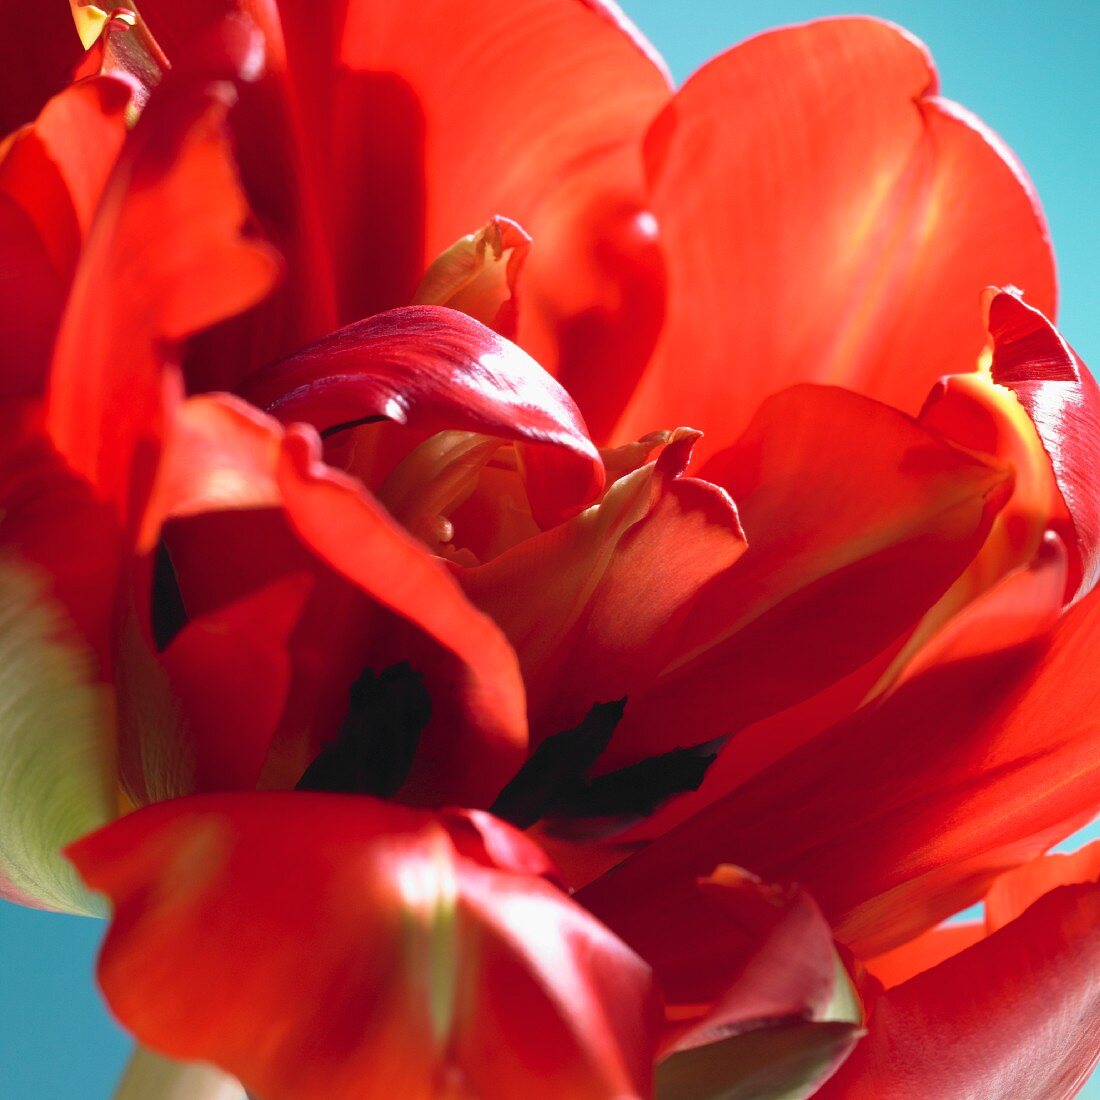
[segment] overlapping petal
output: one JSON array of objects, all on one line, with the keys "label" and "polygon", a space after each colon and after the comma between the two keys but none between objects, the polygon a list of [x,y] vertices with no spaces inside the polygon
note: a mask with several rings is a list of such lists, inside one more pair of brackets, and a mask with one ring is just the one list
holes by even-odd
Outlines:
[{"label": "overlapping petal", "polygon": [[707,427],[709,447],[720,447],[735,439],[762,398],[799,380],[847,385],[913,413],[938,376],[972,368],[984,342],[979,296],[988,284],[1021,286],[1032,303],[1049,314],[1054,304],[1054,274],[1046,228],[1031,186],[1012,154],[977,119],[937,94],[937,77],[923,46],[892,25],[869,19],[837,19],[777,30],[750,39],[707,64],[681,89],[646,139],[653,209],[660,225],[669,278],[668,315],[655,356],[615,431],[629,439],[669,419]]},{"label": "overlapping petal", "polygon": [[605,878],[606,889],[639,894],[708,870],[719,860],[735,860],[775,879],[793,879],[809,888],[843,941],[865,957],[888,950],[981,898],[998,873],[1034,857],[1074,830],[1095,807],[1098,756],[1097,689],[1093,678],[1081,673],[1080,654],[1094,651],[1100,632],[1100,603],[1090,597],[1062,618],[1052,642],[962,661],[931,670],[782,759],[660,839]]},{"label": "overlapping petal", "polygon": [[58,324],[83,240],[87,236],[105,185],[121,149],[125,134],[125,111],[132,89],[122,82],[110,79],[92,79],[69,86],[46,103],[33,123],[14,133],[0,150],[0,246],[2,250],[3,292],[0,308],[0,329],[4,346],[0,386],[5,396],[40,395],[45,385],[45,374]]},{"label": "overlapping petal", "polygon": [[[577,723],[595,702],[643,693],[666,662],[673,658],[680,624],[707,582],[733,565],[746,549],[735,506],[721,489],[697,479],[682,476],[698,434],[687,430],[674,434],[656,460],[617,480],[598,504],[566,524],[521,543],[484,566],[460,570],[456,576],[473,602],[497,621],[518,652],[529,694],[529,708],[537,739]],[[639,583],[649,589],[644,605],[638,602]]]},{"label": "overlapping petal", "polygon": [[271,1100],[400,1096],[427,1100],[442,1094],[488,1098],[645,1095],[651,1074],[654,1005],[649,968],[601,925],[544,880],[467,857],[454,845],[447,820],[362,798],[300,793],[183,799],[140,811],[72,847],[69,854],[92,886],[111,895],[116,914],[101,960],[100,978],[114,1009],[141,1039],[176,1057],[215,1061]]},{"label": "overlapping petal", "polygon": [[[139,604],[129,653],[139,678],[163,663],[175,687],[204,712],[221,699],[225,709],[189,735],[218,761],[201,786],[218,790],[251,785],[273,738],[286,736],[293,750],[278,770],[278,785],[293,785],[320,746],[318,740],[333,736],[346,709],[348,688],[366,667],[381,669],[406,659],[428,679],[437,719],[426,729],[410,782],[409,797],[487,805],[522,761],[527,747],[523,687],[514,653],[498,628],[467,601],[444,565],[399,526],[357,481],[324,465],[313,429],[300,425],[288,429],[232,397],[199,397],[182,404],[174,421],[142,533],[143,546],[151,549],[165,519],[185,524],[165,530],[188,623],[159,659],[154,655],[153,630]],[[171,693],[152,696],[152,713],[139,706],[130,712],[131,728],[156,759],[162,730],[174,727]],[[240,767],[226,769],[227,752],[217,732],[233,725],[232,713],[239,715]],[[235,660],[217,660],[200,638],[211,630],[238,653]],[[271,672],[293,661],[293,684]],[[159,789],[173,795],[195,789],[193,784]],[[303,582],[314,586],[303,607]],[[184,770],[195,780],[194,755]],[[145,770],[133,764],[125,770],[136,776]]]},{"label": "overlapping petal", "polygon": [[[725,488],[739,507],[750,549],[736,566],[710,580],[679,630],[679,652],[644,699],[627,713],[616,737],[619,748],[652,750],[666,743],[670,730],[690,730],[696,742],[733,733],[806,699],[867,665],[889,656],[977,553],[1009,488],[1009,471],[952,446],[903,415],[872,400],[832,387],[794,387],[765,403],[737,444],[703,465],[701,476]],[[727,750],[707,779],[711,791],[722,791],[812,735],[816,726],[807,720],[780,737],[765,732]],[[875,679],[873,667],[831,704],[834,719],[854,707]]]}]

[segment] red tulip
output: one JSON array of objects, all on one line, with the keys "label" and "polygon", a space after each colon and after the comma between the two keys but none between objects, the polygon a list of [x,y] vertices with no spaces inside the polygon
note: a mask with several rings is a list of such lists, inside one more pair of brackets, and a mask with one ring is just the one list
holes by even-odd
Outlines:
[{"label": "red tulip", "polygon": [[[1071,1097],[1096,1061],[1097,864],[1092,849],[1070,859],[1043,855],[1100,809],[1100,690],[1080,671],[1100,642],[1100,496],[1095,485],[1100,399],[1092,377],[1053,325],[1054,273],[1043,217],[1023,170],[983,124],[939,95],[929,57],[899,29],[868,19],[831,20],[762,35],[718,57],[675,92],[649,44],[604,0],[316,3],[71,3],[87,56],[47,21],[20,38],[11,137],[0,150],[3,370],[0,374],[0,634],[8,712],[0,721],[0,890],[15,901],[67,910],[97,908],[58,850],[114,908],[99,975],[112,1008],[142,1042],[172,1058],[215,1063],[267,1100],[325,1097]],[[982,928],[941,922],[984,899]]]}]

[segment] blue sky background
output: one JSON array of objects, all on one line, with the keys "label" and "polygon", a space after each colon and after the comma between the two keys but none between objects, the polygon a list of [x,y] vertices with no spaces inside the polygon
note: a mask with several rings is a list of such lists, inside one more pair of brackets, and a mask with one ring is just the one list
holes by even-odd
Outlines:
[{"label": "blue sky background", "polygon": [[[929,45],[939,65],[944,93],[978,113],[1015,149],[1030,172],[1045,203],[1061,273],[1061,328],[1088,363],[1100,366],[1100,218],[1095,214],[1100,183],[1100,85],[1095,62],[1100,45],[1100,5],[1086,0],[1054,0],[1041,6],[1021,0],[933,0],[869,3],[857,8],[803,0],[625,0],[624,6],[667,59],[678,81],[708,57],[745,37],[772,26],[836,14],[875,14],[905,25]],[[103,926],[90,920],[33,912],[0,902],[0,1095],[7,1100],[108,1100],[130,1046],[104,1010],[92,980],[94,957]],[[1100,1100],[1100,1086],[1095,1079],[1082,1095]]]}]

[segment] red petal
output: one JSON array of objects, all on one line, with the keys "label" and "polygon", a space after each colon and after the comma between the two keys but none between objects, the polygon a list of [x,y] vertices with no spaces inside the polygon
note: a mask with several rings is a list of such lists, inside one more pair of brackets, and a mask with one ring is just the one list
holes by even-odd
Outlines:
[{"label": "red petal", "polygon": [[230,93],[224,85],[181,80],[172,91],[165,82],[129,139],[97,214],[95,226],[80,261],[55,348],[50,383],[48,427],[61,453],[101,494],[129,516],[145,491],[146,471],[135,471],[134,463],[149,463],[159,445],[165,402],[177,386],[171,347],[186,336],[253,303],[268,290],[277,271],[269,251],[239,236],[247,211],[230,159],[224,124]]},{"label": "red petal", "polygon": [[894,26],[866,18],[820,21],[759,35],[712,61],[687,82],[650,132],[646,149],[670,282],[668,318],[654,359],[615,434],[631,439],[664,422],[692,423],[706,431],[709,448],[732,441],[765,395],[801,380],[843,384],[914,413],[936,377],[972,367],[985,341],[979,295],[990,282],[1021,286],[1043,311],[1054,308],[1054,274],[1045,224],[1024,172],[994,135],[957,106],[936,96],[936,75],[922,46]]},{"label": "red petal", "polygon": [[931,929],[893,950],[866,961],[865,967],[886,989],[890,989],[933,967],[984,939],[986,935],[985,924],[979,921],[941,924]]},{"label": "red petal", "polygon": [[[213,615],[263,586],[302,572],[315,576],[316,590],[294,640],[297,683],[287,735],[294,743],[293,761],[329,734],[327,717],[340,723],[349,684],[367,667],[381,668],[406,659],[427,679],[437,717],[423,735],[411,787],[420,797],[488,805],[522,761],[526,748],[523,686],[514,654],[499,630],[467,601],[445,567],[393,521],[360,484],[323,466],[313,433],[302,425],[285,433],[276,422],[234,398],[211,396],[190,399],[177,411],[141,535],[144,551],[154,547],[165,518],[183,518],[191,525],[172,528],[168,539],[186,608],[194,616]],[[224,667],[225,686],[209,693],[231,692],[236,672]],[[309,759],[294,773],[280,778],[293,784]]]},{"label": "red petal", "polygon": [[[691,610],[678,638],[678,656],[647,696],[628,709],[617,735],[620,745],[651,752],[668,745],[669,733],[699,742],[738,731],[830,687],[856,670],[893,652],[979,550],[1007,490],[1008,472],[952,446],[903,415],[872,400],[835,388],[799,386],[766,401],[739,442],[704,465],[701,475],[725,488],[737,503],[750,548],[734,568],[713,578]],[[802,721],[781,737],[762,726],[722,754],[698,797],[710,799],[812,736],[815,725]],[[873,669],[869,679],[832,701],[832,716],[822,715],[816,730],[851,709],[875,681]]]},{"label": "red petal", "polygon": [[940,1100],[1069,1100],[1084,1086],[1100,1054],[1095,1024],[1100,1017],[1100,886],[1061,887],[1042,898],[1021,917],[977,945],[885,993],[876,1003],[868,1035],[820,1095],[821,1100],[923,1100],[933,1096]]},{"label": "red petal", "polygon": [[[617,480],[598,505],[562,525],[519,544],[483,566],[455,571],[469,597],[496,621],[517,649],[528,690],[533,732],[538,738],[572,727],[597,702],[644,693],[666,663],[677,656],[678,627],[708,581],[730,567],[744,552],[745,542],[734,506],[723,490],[697,479],[680,476],[698,432],[677,432],[658,460]],[[636,747],[628,743],[618,753],[630,755]],[[705,731],[691,743],[707,740]],[[682,726],[670,734],[683,737]]]},{"label": "red petal", "polygon": [[5,401],[0,408],[0,536],[5,551],[33,564],[47,594],[59,601],[100,662],[99,674],[107,679],[111,663],[111,629],[122,548],[117,524],[111,510],[93,497],[86,483],[72,473],[50,445],[41,427],[41,411],[37,403]]},{"label": "red petal", "polygon": [[73,27],[72,16],[64,3],[46,5],[10,3],[4,9],[5,57],[5,94],[0,100],[0,136],[32,121],[45,101],[65,84],[81,59],[81,43]]},{"label": "red petal", "polygon": [[712,876],[685,884],[685,891],[656,891],[643,900],[615,892],[615,872],[583,889],[576,899],[609,926],[651,965],[665,997],[666,1026],[662,1048],[663,1055],[698,1046],[772,1023],[821,1018],[830,1003],[837,981],[837,959],[830,928],[811,898],[800,889],[770,886],[738,868],[722,865]]},{"label": "red petal", "polygon": [[372,599],[424,633],[424,640],[411,637],[396,622],[386,645],[395,660],[408,659],[418,671],[428,673],[435,718],[423,732],[409,788],[434,804],[450,798],[471,805],[488,805],[522,761],[527,747],[523,688],[514,652],[493,622],[474,609],[443,565],[402,529],[353,480],[327,468],[320,461],[315,436],[293,427],[285,439],[277,481],[290,524],[315,554]]},{"label": "red petal", "polygon": [[797,880],[810,889],[842,940],[863,956],[879,955],[978,900],[998,873],[1036,856],[1074,829],[1082,816],[1095,810],[1100,770],[1100,684],[1082,672],[1082,661],[1100,645],[1100,601],[1091,596],[1066,615],[1045,652],[1032,647],[936,668],[783,758],[631,859],[616,872],[616,888],[642,898],[649,889],[674,889],[676,881],[706,872],[722,859],[753,867],[772,880]]},{"label": "red petal", "polygon": [[380,0],[355,0],[342,29],[340,60],[348,70],[334,92],[333,122],[337,247],[342,260],[343,315],[351,319],[410,301],[419,278],[432,259],[462,234],[497,214],[517,220],[536,242],[522,280],[521,342],[579,395],[582,408],[608,403],[617,411],[650,351],[659,324],[660,260],[645,222],[639,146],[647,124],[668,100],[668,79],[647,45],[615,7],[600,0],[479,0],[472,8],[444,0],[409,5]]},{"label": "red petal", "polygon": [[121,771],[132,798],[140,803],[196,792],[251,789],[256,785],[287,702],[292,674],[289,641],[310,591],[310,576],[298,574],[267,585],[227,606],[191,619],[158,657],[144,645],[135,627],[124,633],[119,666],[119,750]]},{"label": "red petal", "polygon": [[986,923],[989,931],[995,931],[1013,921],[1044,895],[1058,886],[1094,882],[1100,879],[1100,840],[1071,853],[1054,853],[1029,862],[999,877],[985,898]]},{"label": "red petal", "polygon": [[100,979],[113,1008],[142,1041],[174,1057],[214,1061],[241,1078],[251,1090],[276,1100],[393,1096],[430,1100],[451,1088],[491,1100],[568,1097],[589,1100],[648,1094],[652,1060],[652,992],[648,968],[616,938],[543,879],[494,869],[462,856],[442,823],[430,815],[364,798],[290,793],[177,800],[139,811],[71,847],[70,856],[92,886],[111,894],[116,913],[100,962]]},{"label": "red petal", "polygon": [[550,524],[580,510],[598,495],[603,485],[603,468],[580,414],[568,394],[525,353],[480,323],[452,309],[436,306],[415,306],[389,311],[334,333],[301,352],[250,377],[240,390],[249,400],[286,422],[304,419],[323,431],[372,419],[387,419],[429,432],[455,427],[520,441],[535,515]]},{"label": "red petal", "polygon": [[0,303],[0,333],[3,337],[3,391],[8,394],[40,394],[65,297],[81,247],[126,134],[124,114],[131,88],[117,80],[93,79],[69,87],[45,104],[36,121],[13,137],[0,162],[0,242],[4,288]]},{"label": "red petal", "polygon": [[1092,376],[1046,318],[1012,294],[1000,293],[990,302],[989,328],[994,340],[992,371],[993,381],[1012,390],[1032,420],[1048,456],[1059,489],[1069,511],[1070,528],[1066,542],[1075,552],[1076,566],[1071,577],[1072,590],[1078,598],[1093,588],[1100,579],[1100,494],[1096,487],[1095,472],[1100,455],[1100,390]]}]

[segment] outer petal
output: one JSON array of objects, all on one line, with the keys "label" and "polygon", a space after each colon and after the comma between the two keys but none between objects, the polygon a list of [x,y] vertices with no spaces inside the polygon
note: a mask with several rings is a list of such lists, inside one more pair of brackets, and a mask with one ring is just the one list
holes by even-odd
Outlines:
[{"label": "outer petal", "polygon": [[54,350],[49,398],[48,428],[62,456],[124,515],[131,517],[147,487],[148,470],[135,471],[134,463],[150,464],[160,443],[165,404],[177,384],[170,347],[191,333],[251,304],[269,290],[277,269],[268,250],[240,238],[240,228],[248,214],[230,160],[223,122],[232,95],[224,85],[181,80],[172,90],[166,83],[134,132],[108,186],[79,265]]},{"label": "outer petal", "polygon": [[648,968],[615,937],[544,880],[490,867],[459,854],[444,825],[431,816],[364,798],[283,794],[177,800],[140,811],[69,849],[89,883],[115,900],[115,919],[101,958],[100,979],[114,1008],[142,1040],[175,1057],[208,1059],[239,1075],[249,1088],[272,1100],[397,1096],[426,1100],[448,1093],[498,1099],[646,1095],[651,1071],[651,987]]},{"label": "outer petal", "polygon": [[0,662],[3,704],[0,714],[0,755],[5,763],[0,776],[0,896],[28,905],[71,912],[94,913],[99,908],[59,856],[59,847],[114,817],[116,803],[110,705],[104,689],[92,682],[92,664],[81,646],[68,634],[57,605],[43,596],[34,572],[8,558],[0,562]]},{"label": "outer petal", "polygon": [[[650,48],[613,3],[602,0],[435,0],[413,5],[376,0],[350,0],[340,40],[340,60],[347,70],[333,92],[333,179],[337,181],[335,216],[345,318],[352,319],[409,301],[425,267],[458,237],[497,214],[518,220],[537,242],[523,277],[520,341],[589,408],[605,428],[604,402],[617,410],[650,352],[660,319],[661,268],[645,215],[639,146],[646,127],[670,95],[667,76]],[[382,175],[373,167],[381,161],[389,167]]]},{"label": "outer petal", "polygon": [[611,877],[617,890],[644,892],[705,871],[718,860],[738,860],[772,878],[797,880],[811,890],[842,940],[864,957],[884,952],[977,900],[1000,872],[1034,857],[1071,831],[1097,804],[1100,691],[1094,678],[1081,674],[1082,655],[1094,652],[1100,641],[1100,602],[1090,597],[1065,616],[1049,648],[1035,646],[936,668],[909,682],[882,703],[861,712],[784,758],[623,864]]},{"label": "outer petal", "polygon": [[1024,172],[996,137],[962,109],[936,95],[936,75],[921,45],[890,24],[841,18],[756,36],[713,61],[687,82],[646,139],[654,212],[660,224],[670,282],[668,317],[653,361],[615,433],[630,439],[670,419],[703,427],[713,448],[733,440],[763,396],[800,380],[841,383],[914,413],[936,377],[973,366],[985,340],[978,297],[989,283],[1020,285],[1039,308],[1049,312],[1055,303],[1053,267],[1044,221]]},{"label": "outer petal", "polygon": [[109,174],[120,152],[126,131],[124,112],[132,91],[128,85],[111,79],[93,79],[76,84],[59,93],[44,106],[34,123],[15,134],[0,152],[0,244],[4,289],[0,306],[0,334],[3,338],[1,389],[7,395],[41,394],[45,384],[45,374],[65,299],[82,242],[89,229]]},{"label": "outer petal", "polygon": [[1068,1100],[1079,1092],[1100,1056],[1100,981],[1100,885],[1066,886],[1045,895],[1023,915],[981,943],[885,993],[876,1004],[868,1036],[820,1095],[825,1100],[906,1100],[933,1096],[947,1100]]},{"label": "outer petal", "polygon": [[456,427],[520,441],[536,517],[550,524],[590,503],[603,487],[603,467],[576,406],[566,392],[525,353],[477,321],[453,309],[424,305],[392,310],[338,331],[299,353],[250,377],[240,389],[244,397],[286,422],[304,419],[323,432],[383,418],[430,432]]}]

